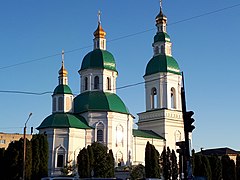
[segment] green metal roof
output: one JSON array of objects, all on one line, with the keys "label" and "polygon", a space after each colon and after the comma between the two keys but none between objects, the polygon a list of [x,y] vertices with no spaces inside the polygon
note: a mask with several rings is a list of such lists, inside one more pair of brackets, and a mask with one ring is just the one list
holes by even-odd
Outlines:
[{"label": "green metal roof", "polygon": [[58,94],[72,94],[72,92],[69,86],[67,85],[59,84],[61,85],[58,85],[55,89],[53,93],[53,95]]},{"label": "green metal roof", "polygon": [[170,37],[167,33],[163,32],[158,32],[154,37],[154,43],[157,42],[170,42]]},{"label": "green metal roof", "polygon": [[170,72],[176,74],[181,74],[179,66],[177,62],[173,57],[159,54],[160,55],[155,56],[148,62],[145,73],[145,76],[161,72]]},{"label": "green metal roof", "polygon": [[89,91],[87,92],[81,93],[81,94],[77,96],[74,100],[74,112],[76,113],[80,113],[88,111],[107,111],[118,112],[122,113],[129,114],[129,112],[127,108],[122,100],[116,94],[107,92],[99,91]]},{"label": "green metal roof", "polygon": [[89,129],[92,127],[89,127],[85,119],[81,116],[71,114],[67,113],[55,113],[51,115],[44,119],[40,126],[36,129],[51,128],[72,128],[85,129]]},{"label": "green metal roof", "polygon": [[151,138],[157,139],[161,139],[165,140],[164,138],[153,131],[151,130],[145,130],[133,129],[133,136],[136,137]]},{"label": "green metal roof", "polygon": [[117,72],[116,68],[116,64],[113,55],[109,52],[105,50],[97,49],[95,49],[87,54],[83,59],[81,67],[80,71],[81,70],[92,68],[108,69],[109,70],[115,71]]}]

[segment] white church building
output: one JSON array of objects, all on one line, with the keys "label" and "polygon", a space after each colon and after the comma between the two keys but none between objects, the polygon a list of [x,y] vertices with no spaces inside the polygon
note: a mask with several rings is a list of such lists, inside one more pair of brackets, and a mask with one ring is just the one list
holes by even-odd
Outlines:
[{"label": "white church building", "polygon": [[59,83],[52,95],[52,114],[45,118],[38,128],[40,134],[46,134],[49,145],[49,176],[61,175],[61,170],[68,161],[75,165],[77,157],[80,150],[94,142],[99,142],[105,145],[113,151],[116,166],[125,165],[144,164],[145,153],[145,149],[147,141],[154,145],[159,152],[161,153],[164,146],[168,146],[172,149],[176,149],[175,143],[184,139],[184,131],[181,107],[181,84],[182,78],[177,61],[172,56],[172,44],[167,33],[167,18],[162,12],[162,8],[160,8],[160,12],[156,17],[156,23],[157,31],[154,37],[153,48],[153,55],[147,65],[144,76],[145,82],[145,90],[146,108],[144,112],[139,113],[138,129],[133,129],[133,116],[116,92],[116,81],[118,74],[114,57],[106,48],[105,32],[103,29],[99,19],[97,28],[94,34],[94,45],[93,50],[84,57],[79,71],[80,79],[80,93],[75,98],[68,84],[67,71],[64,66],[64,51],[62,54],[62,66],[59,72]]}]

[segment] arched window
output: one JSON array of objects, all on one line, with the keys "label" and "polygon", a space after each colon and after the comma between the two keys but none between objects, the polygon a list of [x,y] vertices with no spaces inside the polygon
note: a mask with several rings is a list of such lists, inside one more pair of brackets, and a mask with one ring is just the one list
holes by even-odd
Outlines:
[{"label": "arched window", "polygon": [[122,166],[123,164],[123,153],[120,151],[119,150],[116,154],[116,158],[118,163],[118,166]]},{"label": "arched window", "polygon": [[53,101],[53,110],[55,113],[56,109],[56,98],[54,96]]},{"label": "arched window", "polygon": [[116,128],[116,147],[121,146],[123,146],[123,138],[124,134],[123,127],[120,125],[119,124]]},{"label": "arched window", "polygon": [[176,108],[176,98],[175,89],[173,88],[171,88],[171,108],[174,109]]},{"label": "arched window", "polygon": [[56,167],[60,168],[64,167],[65,161],[65,149],[63,147],[59,147],[61,148],[58,148],[56,154],[57,152],[56,157],[57,155],[56,159],[57,157],[56,162]]},{"label": "arched window", "polygon": [[153,89],[152,87],[151,94],[151,108],[153,109],[157,108],[157,91],[155,87]]},{"label": "arched window", "polygon": [[175,142],[181,141],[182,140],[181,137],[181,132],[178,130],[176,130],[175,133]]},{"label": "arched window", "polygon": [[99,89],[99,78],[100,77],[96,76],[94,78],[94,89]]},{"label": "arched window", "polygon": [[107,90],[111,90],[111,81],[109,77],[107,77]]},{"label": "arched window", "polygon": [[157,54],[159,54],[159,47],[157,45],[154,49],[155,56]]},{"label": "arched window", "polygon": [[88,78],[86,76],[84,79],[84,86],[85,84],[84,89],[87,90],[88,90]]},{"label": "arched window", "polygon": [[97,142],[103,143],[104,141],[104,127],[103,123],[100,122],[97,126]]},{"label": "arched window", "polygon": [[165,54],[165,48],[163,44],[161,47],[161,54]]},{"label": "arched window", "polygon": [[66,99],[66,108],[68,111],[71,107],[71,99],[72,98],[68,97]]},{"label": "arched window", "polygon": [[59,97],[58,100],[58,110],[62,111],[63,109],[63,97]]}]

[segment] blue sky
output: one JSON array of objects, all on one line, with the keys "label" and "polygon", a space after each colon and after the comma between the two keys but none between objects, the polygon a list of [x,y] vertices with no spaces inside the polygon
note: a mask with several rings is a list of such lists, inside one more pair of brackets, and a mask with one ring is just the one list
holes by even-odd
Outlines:
[{"label": "blue sky", "polygon": [[[83,58],[86,53],[92,50],[93,33],[97,26],[97,15],[98,9],[102,11],[101,21],[104,29],[107,33],[107,48],[115,57],[119,74],[117,81],[117,87],[142,82],[146,65],[152,56],[152,41],[156,32],[155,25],[155,17],[159,11],[159,0],[125,0],[119,1],[75,0],[69,1],[65,0],[17,1],[12,1],[1,2],[0,11],[0,79],[1,83],[0,90],[10,90],[34,92],[40,92],[53,91],[58,83],[58,71],[61,65],[61,50],[65,49],[65,65],[69,73],[69,85],[75,94],[79,94],[80,80],[78,72]],[[187,0],[183,1],[163,1],[163,12],[168,18],[168,33],[173,44],[173,54],[185,76],[187,103],[187,108],[194,111],[195,124],[196,128],[193,134],[193,146],[197,151],[201,148],[228,147],[239,150],[239,144],[238,140],[240,123],[238,113],[240,108],[239,77],[240,27],[239,21],[240,13],[240,6],[186,21],[175,23],[189,18],[238,4],[239,0],[206,0],[198,1]],[[30,112],[34,113],[28,123],[28,127],[37,127],[45,117],[51,114],[51,94],[40,95],[42,96],[5,93],[0,93],[0,111],[1,115],[0,122],[0,132],[17,132],[21,133],[25,122]],[[144,85],[139,85],[130,88],[120,89],[117,92],[137,120],[137,113],[145,111]],[[39,57],[53,56],[51,57],[36,61]],[[125,38],[121,38],[132,34],[137,34]],[[33,62],[17,65],[28,61]]]}]

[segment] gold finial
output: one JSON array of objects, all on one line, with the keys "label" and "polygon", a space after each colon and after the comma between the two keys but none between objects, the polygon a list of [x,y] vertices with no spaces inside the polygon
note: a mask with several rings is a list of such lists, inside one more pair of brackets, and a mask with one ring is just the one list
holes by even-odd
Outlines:
[{"label": "gold finial", "polygon": [[101,25],[101,12],[99,9],[98,14],[98,26],[96,30],[93,34],[94,34],[95,38],[105,38],[106,33],[103,29]]},{"label": "gold finial", "polygon": [[59,71],[59,75],[62,76],[67,76],[68,73],[64,66],[64,51],[63,49],[61,55],[62,53],[62,66],[60,70]]},{"label": "gold finial", "polygon": [[98,14],[98,23],[101,24],[101,11],[99,9]]}]

